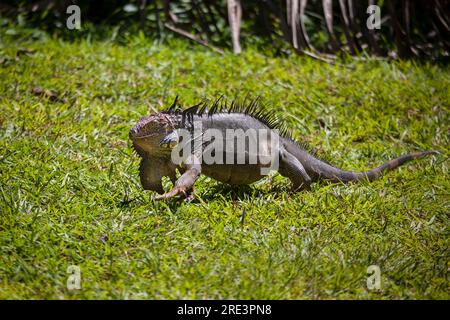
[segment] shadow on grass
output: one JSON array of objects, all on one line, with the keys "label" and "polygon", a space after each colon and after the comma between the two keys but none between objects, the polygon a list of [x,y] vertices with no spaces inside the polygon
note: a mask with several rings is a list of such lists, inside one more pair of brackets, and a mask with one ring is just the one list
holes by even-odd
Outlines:
[{"label": "shadow on grass", "polygon": [[224,184],[220,183],[213,186],[205,193],[197,196],[202,198],[203,201],[227,200],[232,201],[248,201],[255,198],[263,198],[269,195],[287,193],[285,192],[292,193],[284,184],[271,184],[269,189],[263,190],[254,185],[234,185]]},{"label": "shadow on grass", "polygon": [[[159,206],[159,203],[165,203],[166,206],[172,210],[184,204],[205,202],[222,201],[238,202],[243,201],[249,202],[257,198],[266,198],[270,196],[273,200],[285,194],[292,196],[298,193],[298,192],[293,191],[289,184],[283,183],[269,183],[269,187],[262,187],[259,185],[232,185],[224,183],[219,183],[203,188],[203,193],[196,192],[195,197],[191,200],[187,200],[181,196],[163,200],[154,200],[153,196],[157,194],[153,192],[146,192],[139,196],[132,198],[125,196],[121,201],[117,202],[117,207],[123,209],[143,205],[147,205],[150,203],[155,206]],[[306,190],[299,192],[307,192]]]}]

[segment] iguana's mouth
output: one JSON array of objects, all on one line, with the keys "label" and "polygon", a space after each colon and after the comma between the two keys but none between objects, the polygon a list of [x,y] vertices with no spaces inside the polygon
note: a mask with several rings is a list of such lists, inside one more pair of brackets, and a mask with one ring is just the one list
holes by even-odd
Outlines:
[{"label": "iguana's mouth", "polygon": [[155,134],[151,134],[140,136],[132,136],[132,139],[142,139],[151,137],[156,135],[159,133],[153,133]]}]

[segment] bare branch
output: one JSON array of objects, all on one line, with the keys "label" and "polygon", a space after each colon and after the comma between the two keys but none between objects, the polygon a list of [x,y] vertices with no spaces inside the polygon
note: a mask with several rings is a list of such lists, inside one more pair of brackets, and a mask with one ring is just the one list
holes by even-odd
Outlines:
[{"label": "bare branch", "polygon": [[164,26],[168,29],[176,33],[189,39],[202,45],[209,48],[215,52],[220,54],[224,54],[224,52],[220,49],[211,45],[206,41],[201,39],[197,36],[181,29],[175,27],[165,22]]}]

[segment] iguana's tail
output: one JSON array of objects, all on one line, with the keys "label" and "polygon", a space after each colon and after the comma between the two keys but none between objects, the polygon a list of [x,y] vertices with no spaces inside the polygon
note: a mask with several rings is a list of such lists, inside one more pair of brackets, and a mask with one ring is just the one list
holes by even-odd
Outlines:
[{"label": "iguana's tail", "polygon": [[345,182],[366,180],[372,181],[380,177],[382,173],[396,168],[411,160],[426,156],[440,154],[436,151],[428,151],[426,152],[417,152],[403,155],[397,158],[393,159],[382,165],[374,169],[364,172],[355,172],[342,170],[332,166],[311,156],[314,159],[309,169],[305,167],[307,171],[311,170],[315,175],[336,182]]}]

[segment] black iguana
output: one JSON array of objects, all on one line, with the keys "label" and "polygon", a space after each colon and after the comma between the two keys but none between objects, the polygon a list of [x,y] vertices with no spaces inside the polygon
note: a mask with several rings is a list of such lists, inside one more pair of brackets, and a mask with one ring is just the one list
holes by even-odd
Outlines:
[{"label": "black iguana", "polygon": [[[257,100],[240,103],[220,103],[220,99],[210,104],[204,102],[181,111],[176,98],[171,107],[164,111],[143,117],[134,125],[129,134],[135,149],[142,159],[140,166],[140,178],[143,188],[161,193],[154,199],[164,199],[180,195],[187,197],[191,197],[194,184],[201,173],[222,182],[236,185],[253,183],[268,174],[262,170],[273,165],[268,159],[272,159],[278,172],[291,180],[294,190],[308,188],[311,182],[321,178],[337,182],[359,181],[366,179],[371,181],[379,177],[383,171],[393,169],[410,160],[438,153],[433,151],[405,154],[367,172],[355,172],[342,170],[320,160],[293,139],[286,128],[271,113],[259,108]],[[171,190],[165,194],[161,183],[164,176],[169,177],[175,185]],[[190,152],[181,152],[182,147],[187,147]],[[176,180],[177,168],[182,175]],[[177,152],[180,154],[175,162],[173,156]],[[238,139],[244,134],[244,140]],[[265,135],[257,136],[262,131]],[[232,136],[229,132],[238,134]]]}]

